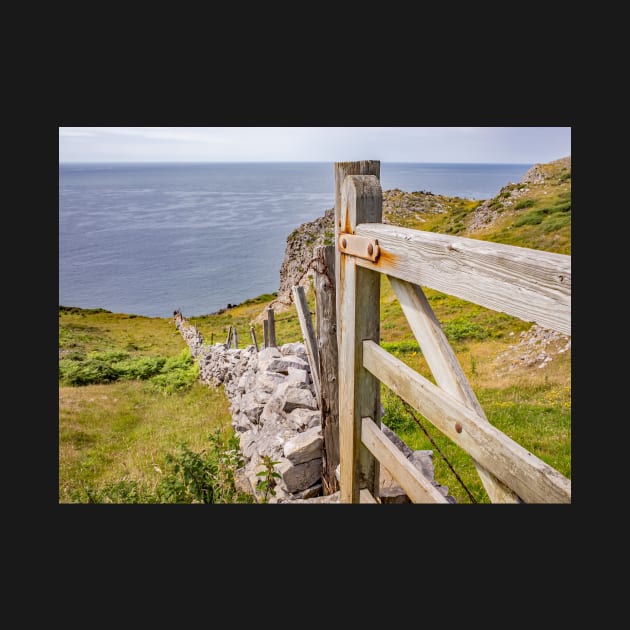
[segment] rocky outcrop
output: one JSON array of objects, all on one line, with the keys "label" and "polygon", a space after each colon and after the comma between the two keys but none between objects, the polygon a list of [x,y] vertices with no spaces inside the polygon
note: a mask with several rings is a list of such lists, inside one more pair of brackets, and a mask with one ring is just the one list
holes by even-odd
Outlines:
[{"label": "rocky outcrop", "polygon": [[[316,246],[331,244],[334,242],[334,207],[325,211],[324,215],[311,222],[303,223],[288,236],[284,259],[280,268],[280,283],[277,297],[269,306],[278,312],[285,311],[293,305],[292,287],[300,285],[308,287],[313,274],[312,265]],[[402,219],[427,214],[443,213],[447,211],[442,199],[429,191],[406,192],[396,189],[383,191],[383,223],[397,223]],[[259,319],[264,318],[264,313],[260,313]]]},{"label": "rocky outcrop", "polygon": [[408,192],[397,189],[392,189],[383,192],[383,223],[389,224],[404,225],[406,219],[411,219],[423,221],[423,215],[439,214],[447,212],[448,208],[444,197],[440,196],[428,191],[422,191]]},{"label": "rocky outcrop", "polygon": [[498,194],[493,198],[482,202],[471,214],[465,235],[470,235],[491,227],[503,212],[514,208],[520,199],[528,196],[532,188],[563,181],[571,176],[571,157],[569,156],[546,164],[535,164],[526,172],[518,183],[509,183],[501,188]]},{"label": "rocky outcrop", "polygon": [[556,356],[571,349],[571,337],[535,324],[527,331],[522,331],[519,335],[516,343],[509,346],[508,350],[498,355],[495,361],[498,365],[507,365],[508,372],[520,367],[531,368],[531,367],[544,368]]},{"label": "rocky outcrop", "polygon": [[571,172],[571,155],[545,164],[535,164],[527,171],[521,179],[519,183],[528,184],[541,184],[552,178],[564,177]]},{"label": "rocky outcrop", "polygon": [[284,259],[280,268],[280,283],[277,297],[269,306],[279,313],[293,306],[292,286],[308,286],[313,272],[311,268],[315,248],[320,245],[325,245],[333,243],[334,237],[334,208],[325,211],[323,216],[318,218],[311,222],[303,223],[288,236]]}]

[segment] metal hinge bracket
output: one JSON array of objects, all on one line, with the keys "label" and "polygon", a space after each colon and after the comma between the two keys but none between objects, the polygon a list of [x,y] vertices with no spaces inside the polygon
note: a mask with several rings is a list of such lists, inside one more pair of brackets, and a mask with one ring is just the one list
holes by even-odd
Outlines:
[{"label": "metal hinge bracket", "polygon": [[338,240],[338,247],[340,252],[345,254],[354,256],[376,262],[380,254],[380,249],[377,239],[362,237],[351,234],[341,233]]}]

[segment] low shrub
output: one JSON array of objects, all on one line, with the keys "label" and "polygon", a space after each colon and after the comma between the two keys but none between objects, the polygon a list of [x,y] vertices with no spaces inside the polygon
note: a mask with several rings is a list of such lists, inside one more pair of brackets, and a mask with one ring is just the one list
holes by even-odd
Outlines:
[{"label": "low shrub", "polygon": [[483,340],[490,336],[488,329],[466,318],[457,318],[444,323],[442,328],[449,341],[476,340]]},{"label": "low shrub", "polygon": [[532,199],[522,199],[517,202],[516,203],[514,207],[516,209],[522,209],[532,207],[535,203],[536,202]]}]

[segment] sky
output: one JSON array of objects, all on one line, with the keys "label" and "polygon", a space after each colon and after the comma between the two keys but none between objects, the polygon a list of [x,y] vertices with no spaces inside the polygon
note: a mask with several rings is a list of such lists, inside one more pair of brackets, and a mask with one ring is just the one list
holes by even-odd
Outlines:
[{"label": "sky", "polygon": [[450,163],[502,163],[521,164],[544,163],[571,155],[571,127],[444,127],[342,127],[252,127],[59,127],[59,162],[290,162],[294,161],[325,162],[376,160],[383,162]]}]

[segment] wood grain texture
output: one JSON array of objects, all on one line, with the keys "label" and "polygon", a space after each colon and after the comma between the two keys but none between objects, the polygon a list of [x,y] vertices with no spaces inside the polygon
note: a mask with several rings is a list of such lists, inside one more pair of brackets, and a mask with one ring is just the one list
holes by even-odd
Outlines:
[{"label": "wood grain texture", "polygon": [[[423,291],[418,286],[391,276],[387,276],[391,285],[438,386],[456,398],[465,405],[476,412],[478,416],[487,421],[485,413],[478,401]],[[513,491],[487,471],[479,464],[475,462],[478,473],[490,498],[493,503],[517,503],[521,500]]]},{"label": "wood grain texture", "polygon": [[314,258],[314,278],[316,317],[316,337],[318,350],[321,396],[320,403],[321,421],[323,440],[322,475],[323,495],[329,495],[339,490],[339,483],[334,473],[340,461],[339,454],[339,408],[338,363],[335,269],[335,245],[315,247]]},{"label": "wood grain texture", "polygon": [[[372,417],[380,425],[380,383],[363,367],[362,352],[362,340],[370,339],[378,343],[380,335],[380,274],[356,266],[354,257],[343,254],[339,257],[338,290],[338,332],[339,377],[340,501],[344,503],[358,503],[360,487],[367,487],[374,496],[379,496],[379,476],[378,461],[361,444],[361,417]],[[378,179],[373,175],[347,175],[343,183],[341,203],[343,224],[350,233],[358,222],[380,221],[382,217],[382,191]]]},{"label": "wood grain texture", "polygon": [[353,231],[360,236],[378,239],[381,254],[376,264],[358,257],[355,264],[368,269],[378,270],[391,276],[440,291],[500,312],[506,313],[567,335],[571,335],[571,256],[467,238],[446,235],[373,222],[360,222]]},{"label": "wood grain texture", "polygon": [[275,331],[275,317],[273,308],[267,308],[266,311],[267,315],[268,327],[268,339],[270,347],[277,347]]},{"label": "wood grain texture", "polygon": [[[365,161],[347,162],[336,162],[333,167],[334,175],[335,199],[334,213],[335,243],[338,243],[338,238],[340,233],[345,230],[346,223],[342,219],[342,213],[341,202],[342,194],[341,189],[347,175],[373,175],[380,179],[380,161],[370,160]],[[339,272],[340,268],[339,261],[340,253],[337,247],[335,246],[336,287],[339,288]],[[336,297],[336,312],[340,313],[339,296],[338,291]]]},{"label": "wood grain texture", "polygon": [[370,418],[363,418],[361,437],[363,443],[374,455],[379,461],[381,465],[385,467],[414,503],[448,503],[445,497],[431,483],[401,452]]},{"label": "wood grain texture", "polygon": [[454,397],[445,392],[386,351],[373,341],[367,339],[363,344],[363,359],[365,367],[398,395],[414,407],[429,421],[526,502],[533,503],[571,503],[571,481],[497,429]]},{"label": "wood grain texture", "polygon": [[300,285],[292,287],[293,296],[304,341],[311,372],[311,375],[319,408],[321,409],[321,394],[318,349],[313,325],[304,287]]}]

